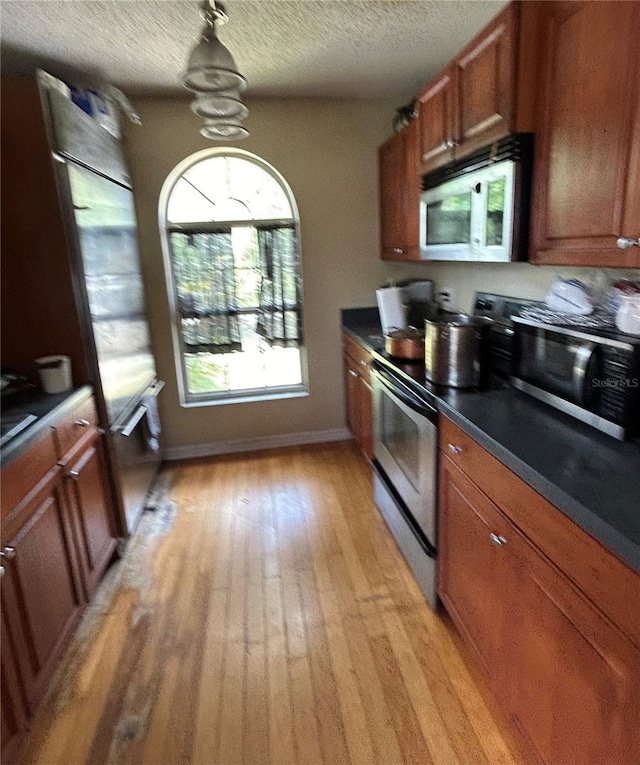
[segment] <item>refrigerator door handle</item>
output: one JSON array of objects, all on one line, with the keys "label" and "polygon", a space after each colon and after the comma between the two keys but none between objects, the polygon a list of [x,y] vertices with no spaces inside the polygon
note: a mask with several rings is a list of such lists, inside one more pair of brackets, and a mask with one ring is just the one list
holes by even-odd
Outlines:
[{"label": "refrigerator door handle", "polygon": [[147,407],[141,404],[136,411],[126,424],[121,428],[121,435],[125,437],[129,437],[133,432],[139,423],[145,415],[147,411]]}]

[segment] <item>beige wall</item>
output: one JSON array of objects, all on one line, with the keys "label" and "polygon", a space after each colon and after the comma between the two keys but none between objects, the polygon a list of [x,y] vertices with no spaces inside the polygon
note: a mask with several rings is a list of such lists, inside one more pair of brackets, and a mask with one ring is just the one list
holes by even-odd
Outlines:
[{"label": "beige wall", "polygon": [[139,219],[141,251],[149,305],[151,333],[160,376],[168,383],[161,399],[165,447],[171,448],[344,428],[344,417],[339,308],[373,304],[375,287],[385,279],[385,265],[378,259],[377,184],[377,147],[388,135],[395,102],[293,99],[248,101],[251,113],[246,122],[252,136],[236,145],[261,156],[283,174],[293,190],[300,211],[305,305],[305,330],[308,349],[309,397],[277,401],[184,408],[179,404],[163,263],[157,216],[159,196],[163,182],[175,165],[193,152],[218,145],[199,136],[200,120],[190,113],[188,101],[137,99],[136,105],[144,125],[127,129],[126,139]]},{"label": "beige wall", "polygon": [[605,270],[590,268],[563,268],[547,266],[538,266],[526,263],[488,264],[458,263],[428,263],[402,264],[388,263],[386,270],[388,277],[397,280],[420,277],[433,279],[438,290],[451,288],[454,307],[467,311],[471,310],[474,291],[483,291],[523,298],[542,299],[549,287],[554,276],[559,275],[565,278],[577,277],[591,287],[595,287],[601,278],[606,278],[612,281],[625,275],[640,280],[640,271],[612,269]]}]

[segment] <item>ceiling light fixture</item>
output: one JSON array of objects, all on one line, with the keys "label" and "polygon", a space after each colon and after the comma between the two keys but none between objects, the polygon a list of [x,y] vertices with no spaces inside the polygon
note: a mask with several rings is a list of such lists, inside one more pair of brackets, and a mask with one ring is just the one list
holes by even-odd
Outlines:
[{"label": "ceiling light fixture", "polygon": [[182,78],[182,84],[197,95],[191,106],[194,112],[205,119],[205,125],[200,131],[203,136],[217,140],[237,139],[246,137],[250,133],[239,123],[248,115],[248,109],[241,99],[240,93],[246,89],[247,81],[239,72],[230,51],[221,43],[217,36],[217,27],[226,23],[228,19],[224,4],[218,0],[204,0],[201,5],[201,10],[205,23],[200,39],[191,52],[185,73]]}]

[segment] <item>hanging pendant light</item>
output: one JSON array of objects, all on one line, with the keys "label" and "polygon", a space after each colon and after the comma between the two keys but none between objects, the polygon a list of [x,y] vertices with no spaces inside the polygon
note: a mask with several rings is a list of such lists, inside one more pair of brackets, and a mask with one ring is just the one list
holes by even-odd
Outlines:
[{"label": "hanging pendant light", "polygon": [[205,25],[199,41],[192,50],[182,82],[185,87],[195,93],[196,97],[191,106],[193,112],[205,119],[205,125],[200,131],[205,137],[221,140],[232,138],[244,138],[250,133],[238,123],[248,115],[248,109],[241,99],[240,94],[246,87],[247,81],[238,71],[232,55],[217,37],[217,27],[227,22],[228,18],[223,4],[217,0],[204,0],[201,6]]}]

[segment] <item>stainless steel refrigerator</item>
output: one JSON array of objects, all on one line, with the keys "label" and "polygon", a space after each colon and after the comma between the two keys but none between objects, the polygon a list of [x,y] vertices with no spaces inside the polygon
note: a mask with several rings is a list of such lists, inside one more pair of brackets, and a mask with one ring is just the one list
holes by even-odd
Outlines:
[{"label": "stainless steel refrigerator", "polygon": [[112,489],[119,513],[123,534],[130,534],[137,524],[162,461],[157,440],[159,428],[156,398],[163,385],[158,379],[150,341],[137,238],[137,226],[132,189],[120,142],[64,95],[48,86],[40,77],[41,96],[56,173],[56,178],[72,266],[74,296],[82,328],[84,350],[105,436]]}]

